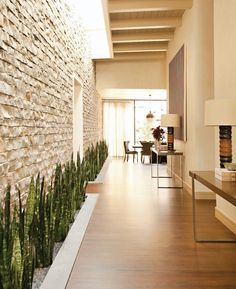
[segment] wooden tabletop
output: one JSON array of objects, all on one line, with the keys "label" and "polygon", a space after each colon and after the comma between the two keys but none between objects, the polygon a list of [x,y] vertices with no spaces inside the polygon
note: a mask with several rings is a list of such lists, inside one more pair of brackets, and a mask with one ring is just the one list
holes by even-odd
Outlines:
[{"label": "wooden tabletop", "polygon": [[144,147],[140,144],[136,144],[131,146],[134,148],[140,148]]},{"label": "wooden tabletop", "polygon": [[232,204],[236,206],[236,182],[234,181],[222,181],[216,178],[215,177],[215,172],[213,171],[190,171],[189,174],[190,176],[198,181],[210,189],[217,194],[228,201]]},{"label": "wooden tabletop", "polygon": [[156,148],[151,148],[151,152],[152,151],[158,155],[160,156],[175,155],[183,155],[183,152],[177,151],[160,150],[158,150],[154,149]]}]

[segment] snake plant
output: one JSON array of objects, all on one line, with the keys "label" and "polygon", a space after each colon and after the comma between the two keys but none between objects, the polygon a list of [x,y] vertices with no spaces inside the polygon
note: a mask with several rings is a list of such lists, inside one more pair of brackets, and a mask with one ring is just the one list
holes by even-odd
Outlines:
[{"label": "snake plant", "polygon": [[8,186],[6,191],[5,202],[4,208],[1,208],[0,217],[0,277],[1,283],[0,287],[4,289],[11,289],[12,287],[12,281],[10,273],[11,269],[12,244],[11,226],[10,205],[11,200],[10,193],[10,186]]},{"label": "snake plant", "polygon": [[37,176],[36,182],[32,176],[25,206],[23,206],[20,190],[18,190],[18,197],[19,201],[14,207],[12,215],[11,213],[11,201],[10,186],[7,187],[4,205],[0,204],[0,289],[31,289],[35,266],[40,267],[49,266],[52,262],[53,249],[55,241],[61,241],[65,239],[76,210],[80,209],[82,203],[86,198],[85,193],[87,184],[89,180],[94,180],[101,168],[108,154],[108,150],[106,142],[102,141],[93,146],[89,147],[86,151],[82,161],[78,152],[77,157],[77,162],[75,163],[72,156],[70,161],[64,166],[58,163],[50,186],[46,189],[44,177]]}]

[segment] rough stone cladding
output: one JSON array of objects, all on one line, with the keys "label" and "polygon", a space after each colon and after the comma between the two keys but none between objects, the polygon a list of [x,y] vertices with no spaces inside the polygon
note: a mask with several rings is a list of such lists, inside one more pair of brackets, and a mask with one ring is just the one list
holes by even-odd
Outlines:
[{"label": "rough stone cladding", "polygon": [[73,108],[73,89],[74,77],[80,78],[83,86],[84,149],[102,137],[101,111],[101,100],[95,88],[95,69],[90,57],[90,51],[82,25],[71,11],[65,0],[0,0],[0,197],[8,182],[15,188],[15,183],[25,192],[31,176],[39,172],[49,180],[57,162],[64,163],[69,160],[72,152],[73,118],[72,112]]}]

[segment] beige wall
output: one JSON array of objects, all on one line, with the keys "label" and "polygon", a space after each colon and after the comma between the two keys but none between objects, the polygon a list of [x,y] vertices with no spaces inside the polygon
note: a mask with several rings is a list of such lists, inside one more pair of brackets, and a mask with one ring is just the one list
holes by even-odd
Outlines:
[{"label": "beige wall", "polygon": [[164,59],[149,61],[136,61],[128,62],[124,61],[120,62],[98,62],[96,65],[96,86],[99,92],[100,90],[107,89],[115,88],[120,89],[166,89],[166,62],[165,57]]},{"label": "beige wall", "polygon": [[187,109],[187,142],[176,141],[176,148],[184,151],[184,181],[190,188],[191,182],[189,175],[189,170],[202,170],[213,169],[214,165],[214,129],[205,127],[204,124],[204,103],[206,99],[213,98],[214,79],[213,76],[213,0],[194,0],[192,9],[186,11],[183,17],[182,26],[176,30],[175,37],[169,44],[167,56],[167,74],[168,72],[168,65],[179,49],[184,43],[186,50],[186,85]]},{"label": "beige wall", "polygon": [[[236,52],[236,27],[235,22],[236,0],[214,0],[214,50],[215,82],[215,98],[236,98],[236,91],[235,87],[236,83]],[[217,201],[217,207],[228,217],[236,223],[236,209],[232,205],[221,199]],[[233,161],[236,162],[236,129],[233,127]],[[215,160],[216,166],[219,166],[218,134],[218,129],[216,135],[216,139]],[[236,107],[235,112],[236,114]]]},{"label": "beige wall", "polygon": [[[236,0],[227,0],[227,6],[225,0],[214,0],[214,45],[215,55],[214,59],[215,71],[215,98],[236,98],[236,78],[235,74],[236,68],[236,27],[235,22]],[[233,161],[236,162],[236,129],[233,127]],[[219,165],[218,158],[218,145],[216,148],[216,157],[217,165]]]}]

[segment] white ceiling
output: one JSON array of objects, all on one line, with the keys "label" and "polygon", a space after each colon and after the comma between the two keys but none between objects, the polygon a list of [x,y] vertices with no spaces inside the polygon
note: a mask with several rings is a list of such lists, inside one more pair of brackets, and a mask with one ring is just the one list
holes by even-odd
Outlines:
[{"label": "white ceiling", "polygon": [[166,95],[166,90],[156,89],[105,89],[101,91],[101,95],[103,96],[103,99],[128,99],[137,99],[154,100],[158,99],[159,100],[165,100],[167,96]]},{"label": "white ceiling", "polygon": [[76,10],[83,22],[92,48],[92,59],[98,59],[111,58],[114,60],[133,59],[135,58],[156,57],[161,53],[166,52],[168,48],[168,43],[173,37],[176,28],[182,25],[182,17],[186,9],[191,9],[193,0],[67,0],[75,7],[76,5]]},{"label": "white ceiling", "polygon": [[[80,15],[83,21],[91,43],[92,51],[92,58],[96,60],[108,58],[113,61],[140,59],[156,59],[166,53],[168,46],[168,42],[173,38],[176,28],[182,25],[182,17],[186,9],[191,9],[193,0],[67,0],[76,4]],[[166,99],[166,90],[136,89],[106,89],[101,92],[104,99]]]},{"label": "white ceiling", "polygon": [[130,59],[137,58],[145,58],[147,55],[150,59],[150,53],[154,58],[159,54],[167,51],[168,43],[173,37],[176,28],[182,25],[182,17],[186,9],[190,9],[192,6],[192,0],[108,0],[108,8],[110,23],[110,32],[114,55],[114,60]]},{"label": "white ceiling", "polygon": [[[109,21],[110,33],[114,57],[110,61],[126,61],[140,59],[157,59],[165,55],[168,48],[168,42],[174,37],[175,29],[182,25],[182,17],[186,9],[191,9],[193,0],[107,0],[108,4]],[[104,99],[166,99],[166,90],[134,89],[104,89],[101,93]]]}]

